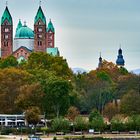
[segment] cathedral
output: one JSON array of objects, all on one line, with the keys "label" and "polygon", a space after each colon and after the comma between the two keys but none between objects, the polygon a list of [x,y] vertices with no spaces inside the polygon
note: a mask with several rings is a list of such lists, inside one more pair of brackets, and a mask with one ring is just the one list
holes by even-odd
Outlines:
[{"label": "cathedral", "polygon": [[47,23],[46,18],[43,12],[41,5],[40,5],[38,9],[37,13],[34,19],[34,30],[30,29],[26,24],[26,22],[22,23],[20,19],[16,28],[16,32],[14,38],[13,35],[13,21],[7,5],[6,7],[3,14],[1,18],[1,58],[5,58],[8,56],[12,55],[15,57],[16,57],[19,62],[22,60],[27,60],[31,52],[45,52],[54,56],[60,55],[57,47],[55,47],[55,30],[52,22],[51,19],[47,25]]}]

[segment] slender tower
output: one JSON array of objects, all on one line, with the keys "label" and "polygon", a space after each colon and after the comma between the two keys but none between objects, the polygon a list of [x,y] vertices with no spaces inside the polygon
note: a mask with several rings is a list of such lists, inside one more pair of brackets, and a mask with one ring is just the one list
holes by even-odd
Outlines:
[{"label": "slender tower", "polygon": [[51,20],[50,18],[50,22],[48,23],[47,34],[46,32],[47,36],[47,48],[54,48],[55,44],[55,30]]},{"label": "slender tower", "polygon": [[6,7],[1,19],[1,57],[4,58],[12,54],[13,48],[13,24],[12,17],[8,9],[7,5],[6,3]]},{"label": "slender tower", "polygon": [[41,7],[41,3],[38,9],[37,13],[34,20],[34,51],[37,52],[46,52],[47,45],[46,44],[46,17],[45,17]]},{"label": "slender tower", "polygon": [[100,54],[98,66],[99,69],[102,68],[103,63],[102,62],[101,51]]}]

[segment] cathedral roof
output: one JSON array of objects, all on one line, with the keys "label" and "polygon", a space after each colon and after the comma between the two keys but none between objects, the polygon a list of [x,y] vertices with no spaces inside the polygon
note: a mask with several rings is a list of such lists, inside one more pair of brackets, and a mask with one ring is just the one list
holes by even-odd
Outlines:
[{"label": "cathedral roof", "polygon": [[34,32],[31,30],[33,29],[31,29],[25,25],[21,27],[17,30],[17,31],[15,35],[15,38],[34,38]]},{"label": "cathedral roof", "polygon": [[6,7],[1,19],[1,26],[3,24],[5,20],[9,20],[8,21],[11,25],[13,22],[12,23],[12,18],[7,6]]},{"label": "cathedral roof", "polygon": [[55,32],[54,26],[53,25],[50,19],[50,23],[49,21],[47,31],[48,32],[50,31]]},{"label": "cathedral roof", "polygon": [[42,20],[43,23],[46,24],[46,17],[45,17],[41,7],[40,5],[34,20],[34,24],[36,24],[36,21],[37,23],[39,19]]}]

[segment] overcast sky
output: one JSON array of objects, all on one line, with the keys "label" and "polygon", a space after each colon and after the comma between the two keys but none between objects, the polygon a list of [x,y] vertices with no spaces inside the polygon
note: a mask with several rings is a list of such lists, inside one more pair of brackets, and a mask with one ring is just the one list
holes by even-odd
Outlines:
[{"label": "overcast sky", "polygon": [[[140,0],[42,0],[42,8],[47,19],[47,24],[51,17],[53,23],[55,27],[56,35],[56,39],[55,46],[58,47],[62,56],[67,59],[70,67],[78,67],[83,68],[88,70],[95,69],[98,64],[99,53],[102,52],[102,58],[115,63],[117,56],[118,50],[121,44],[123,51],[124,58],[126,62],[125,67],[129,70],[140,68]],[[23,22],[26,20],[28,26],[33,29],[34,18],[38,9],[39,4],[39,0],[9,0],[8,3],[9,10],[13,18],[14,26],[14,31],[20,18]],[[5,0],[0,0],[0,15],[1,17],[5,8]]]}]

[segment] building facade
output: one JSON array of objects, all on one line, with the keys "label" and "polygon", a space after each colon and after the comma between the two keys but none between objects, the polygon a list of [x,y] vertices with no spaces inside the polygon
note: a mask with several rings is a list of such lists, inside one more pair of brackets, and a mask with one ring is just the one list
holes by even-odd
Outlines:
[{"label": "building facade", "polygon": [[[0,114],[0,126],[10,127],[21,126],[27,126],[31,124],[28,124],[25,118],[25,114],[19,114],[21,115],[13,114],[15,115],[11,114]],[[40,119],[40,123],[39,121],[37,125],[40,126],[45,126],[48,120],[45,120],[45,116],[44,115],[40,115],[39,117]]]},{"label": "building facade", "polygon": [[34,30],[33,30],[26,25],[26,22],[22,23],[21,20],[19,20],[14,38],[13,37],[13,22],[12,17],[7,6],[6,7],[3,14],[1,18],[1,56],[2,58],[6,58],[7,56],[12,55],[16,57],[18,61],[25,60],[27,60],[31,52],[45,52],[55,56],[60,54],[57,47],[55,47],[55,30],[52,22],[51,19],[47,25],[47,23],[46,18],[44,14],[41,6],[39,6],[37,13],[34,19]]}]

